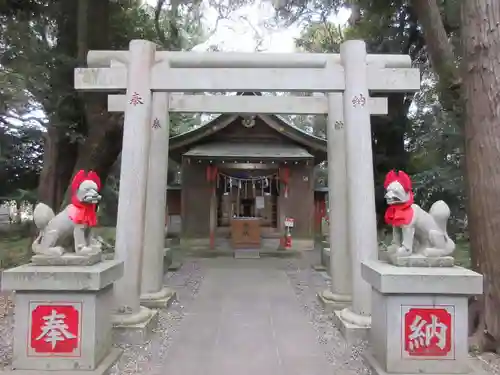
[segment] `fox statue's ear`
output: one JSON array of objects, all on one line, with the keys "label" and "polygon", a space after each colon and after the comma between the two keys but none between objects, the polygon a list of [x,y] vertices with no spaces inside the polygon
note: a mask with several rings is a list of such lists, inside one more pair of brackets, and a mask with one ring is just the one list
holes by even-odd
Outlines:
[{"label": "fox statue's ear", "polygon": [[79,170],[75,175],[72,181],[71,186],[71,190],[73,194],[77,191],[82,182],[86,179],[86,174],[84,170]]},{"label": "fox statue's ear", "polygon": [[412,189],[412,182],[409,176],[403,171],[399,171],[398,176],[398,180],[405,190],[407,192],[411,191]]},{"label": "fox statue's ear", "polygon": [[101,180],[97,174],[97,173],[93,171],[89,171],[88,176],[87,174],[87,179],[88,179],[96,183],[97,186],[99,191],[100,191],[101,187]]},{"label": "fox statue's ear", "polygon": [[386,190],[388,186],[392,183],[396,181],[398,181],[398,176],[395,171],[396,170],[391,170],[391,171],[387,173],[384,183],[384,187]]}]

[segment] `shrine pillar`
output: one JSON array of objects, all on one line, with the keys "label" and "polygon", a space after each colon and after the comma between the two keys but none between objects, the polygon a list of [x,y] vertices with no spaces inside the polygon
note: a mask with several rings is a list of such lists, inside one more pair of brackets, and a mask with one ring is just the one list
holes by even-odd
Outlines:
[{"label": "shrine pillar", "polygon": [[330,289],[317,294],[325,309],[330,311],[341,310],[351,305],[352,281],[351,259],[349,254],[348,239],[347,194],[348,185],[346,178],[346,155],[345,128],[344,123],[342,93],[327,93],[328,103],[327,139],[328,149],[328,174],[329,202],[329,223],[328,227],[329,235],[329,269],[332,280]]},{"label": "shrine pillar", "polygon": [[[378,243],[377,239],[372,146],[372,138],[368,100],[368,86],[366,45],[364,41],[352,40],[343,43],[340,48],[341,62],[344,68],[345,80],[345,89],[343,99],[343,112],[345,129],[346,177],[345,183],[348,188],[347,201],[347,245],[350,251],[351,263],[351,273],[353,293],[351,306],[335,313],[336,324],[348,340],[365,337],[370,327],[371,301],[371,286],[361,276],[361,262],[377,258],[378,250]],[[332,222],[332,231],[336,227]]]},{"label": "shrine pillar", "polygon": [[141,291],[140,299],[141,305],[150,308],[166,308],[175,299],[175,292],[163,286],[165,247],[165,227],[166,223],[165,216],[167,200],[168,149],[169,143],[169,111],[168,104],[169,94],[164,92],[154,92],[153,96],[152,111],[152,124],[150,128],[149,162],[148,166],[145,222],[144,231]]},{"label": "shrine pillar", "polygon": [[117,282],[115,291],[116,303],[113,319],[113,324],[118,333],[122,335],[122,340],[135,342],[144,340],[146,335],[156,326],[158,312],[140,305],[141,284],[145,221],[146,199],[149,160],[150,136],[153,119],[151,118],[152,100],[151,82],[156,46],[153,42],[141,40],[131,40],[129,47],[129,52],[127,68],[127,83],[121,163],[120,182],[116,234],[115,258],[124,262],[124,277]]}]

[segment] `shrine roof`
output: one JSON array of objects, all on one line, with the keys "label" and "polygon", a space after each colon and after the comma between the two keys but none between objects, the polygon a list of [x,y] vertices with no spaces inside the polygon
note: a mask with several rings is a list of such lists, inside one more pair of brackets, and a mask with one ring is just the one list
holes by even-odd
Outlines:
[{"label": "shrine roof", "polygon": [[231,143],[215,142],[214,143],[202,144],[194,147],[184,154],[185,156],[205,158],[213,157],[222,158],[237,158],[260,159],[274,158],[285,159],[310,159],[314,157],[308,151],[301,147],[290,144],[273,145],[271,148],[268,144],[237,143]]},{"label": "shrine roof", "polygon": [[[318,153],[326,156],[327,148],[327,143],[325,139],[313,135],[293,125],[283,117],[278,115],[256,114],[256,117],[260,118],[265,124],[279,132],[291,140],[312,150],[314,154]],[[225,128],[240,117],[244,117],[246,115],[232,114],[224,114],[218,116],[205,124],[197,128],[172,137],[170,139],[170,150],[180,149],[192,145],[208,136]],[[262,95],[261,93],[247,92],[243,93],[238,93],[238,95]]]}]

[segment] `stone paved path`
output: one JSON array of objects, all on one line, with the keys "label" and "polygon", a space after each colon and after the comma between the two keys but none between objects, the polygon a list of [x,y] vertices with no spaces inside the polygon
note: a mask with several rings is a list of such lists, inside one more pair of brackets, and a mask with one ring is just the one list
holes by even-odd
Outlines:
[{"label": "stone paved path", "polygon": [[248,259],[228,259],[223,262],[219,259],[205,261],[206,273],[198,295],[183,320],[177,336],[172,346],[168,349],[164,374],[201,375],[323,375],[331,372],[324,353],[317,341],[314,329],[303,312],[287,276],[284,271],[279,269],[274,262]]}]

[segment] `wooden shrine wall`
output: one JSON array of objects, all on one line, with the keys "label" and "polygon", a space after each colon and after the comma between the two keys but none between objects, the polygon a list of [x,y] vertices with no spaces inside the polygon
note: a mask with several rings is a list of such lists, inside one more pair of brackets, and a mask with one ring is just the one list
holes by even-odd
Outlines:
[{"label": "wooden shrine wall", "polygon": [[292,237],[303,239],[313,238],[314,234],[314,190],[313,167],[305,165],[290,166],[290,177],[288,197],[284,198],[284,192],[281,193],[278,199],[280,207],[279,209],[282,229],[285,217],[291,217],[295,219],[295,225],[292,231]]},{"label": "wooden shrine wall", "polygon": [[181,197],[182,225],[181,234],[183,238],[192,239],[209,238],[209,225],[211,185],[206,178],[206,166],[199,164],[189,163],[185,160],[182,161],[182,180],[181,184],[182,188]]}]

